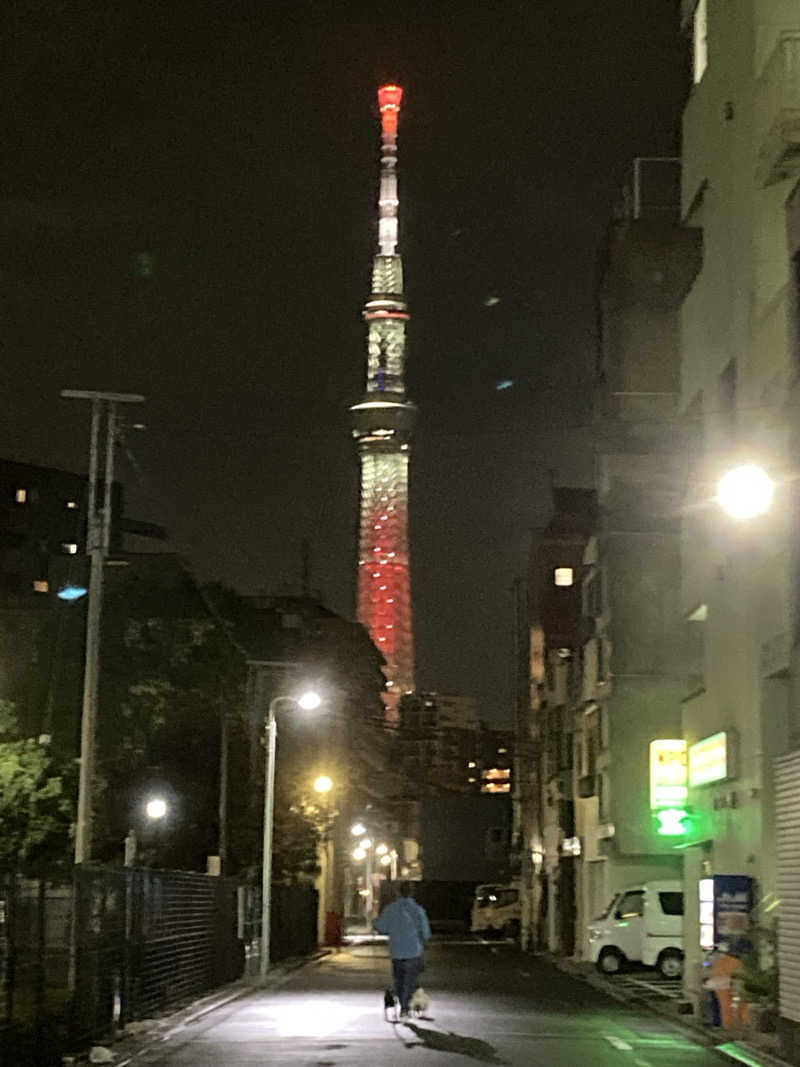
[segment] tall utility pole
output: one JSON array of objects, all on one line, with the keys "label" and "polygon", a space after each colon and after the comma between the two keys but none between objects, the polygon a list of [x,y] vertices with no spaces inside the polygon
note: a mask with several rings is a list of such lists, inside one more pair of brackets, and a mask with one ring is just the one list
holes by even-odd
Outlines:
[{"label": "tall utility pole", "polygon": [[[92,788],[94,773],[94,749],[98,694],[100,633],[103,593],[104,563],[109,551],[112,513],[112,496],[114,472],[114,455],[117,436],[117,404],[144,402],[143,395],[73,390],[62,390],[61,397],[92,401],[87,512],[87,553],[91,560],[88,600],[85,660],[81,726],[81,741],[78,806],[74,858],[75,865],[88,861],[91,855]],[[101,458],[100,441],[101,427],[105,417],[103,498],[102,509],[98,505],[98,475]]]}]

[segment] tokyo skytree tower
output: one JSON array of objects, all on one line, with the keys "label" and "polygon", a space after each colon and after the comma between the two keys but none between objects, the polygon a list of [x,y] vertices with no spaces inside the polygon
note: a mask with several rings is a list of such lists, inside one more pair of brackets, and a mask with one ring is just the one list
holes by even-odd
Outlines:
[{"label": "tokyo skytree tower", "polygon": [[385,85],[378,90],[382,132],[378,233],[378,250],[373,262],[371,293],[363,312],[367,325],[367,367],[365,395],[352,409],[353,435],[357,442],[361,467],[360,520],[358,589],[358,616],[386,660],[387,691],[385,697],[388,720],[396,721],[396,707],[401,695],[414,688],[414,666],[408,530],[408,487],[409,451],[416,410],[405,394],[405,336],[409,316],[403,292],[402,260],[398,250],[397,127],[403,91],[398,85]]}]

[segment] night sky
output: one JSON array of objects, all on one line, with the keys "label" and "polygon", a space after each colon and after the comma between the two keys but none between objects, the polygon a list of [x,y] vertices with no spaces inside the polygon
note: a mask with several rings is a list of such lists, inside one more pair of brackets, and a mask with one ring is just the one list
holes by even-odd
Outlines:
[{"label": "night sky", "polygon": [[358,470],[346,411],[362,390],[366,351],[361,317],[375,244],[379,132],[375,91],[383,80],[397,80],[406,89],[400,127],[400,233],[410,311],[408,391],[421,410],[412,463],[411,523],[418,685],[477,693],[485,715],[499,723],[511,720],[512,581],[524,572],[530,528],[548,518],[550,471],[560,484],[590,484],[593,464],[587,427],[594,356],[593,276],[596,252],[625,170],[635,155],[675,154],[688,55],[674,0],[561,0],[557,2],[372,5],[314,2],[125,3],[13,1],[0,102],[4,163],[0,178],[3,403],[0,456],[85,471],[89,410],[58,397],[62,387],[140,391],[149,398],[119,466],[133,515],[164,523],[200,578],[221,580],[248,594],[299,586],[302,540],[311,540],[313,581],[334,610],[353,616]]}]

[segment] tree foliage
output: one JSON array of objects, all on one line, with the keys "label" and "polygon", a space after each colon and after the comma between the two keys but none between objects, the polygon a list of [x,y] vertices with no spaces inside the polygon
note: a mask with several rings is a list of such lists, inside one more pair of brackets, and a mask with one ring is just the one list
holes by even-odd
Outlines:
[{"label": "tree foliage", "polygon": [[21,737],[13,705],[6,701],[0,701],[0,865],[24,868],[41,861],[66,858],[68,852],[71,804],[64,787],[64,776],[55,769],[46,740]]}]

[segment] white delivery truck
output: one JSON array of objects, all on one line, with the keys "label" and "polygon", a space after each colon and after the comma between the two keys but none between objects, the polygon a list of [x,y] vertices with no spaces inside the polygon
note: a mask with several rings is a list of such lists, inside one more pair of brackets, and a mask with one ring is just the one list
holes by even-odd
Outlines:
[{"label": "white delivery truck", "polygon": [[683,972],[683,888],[680,880],[663,880],[634,885],[616,894],[604,913],[590,923],[588,932],[590,958],[603,974],[617,973],[626,961],[640,963],[657,969],[664,978],[679,978]]}]

